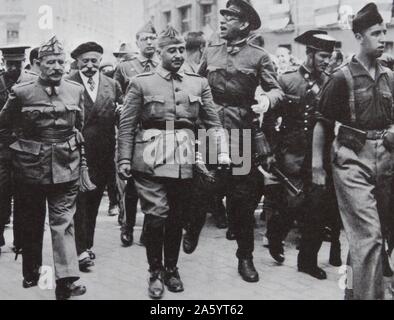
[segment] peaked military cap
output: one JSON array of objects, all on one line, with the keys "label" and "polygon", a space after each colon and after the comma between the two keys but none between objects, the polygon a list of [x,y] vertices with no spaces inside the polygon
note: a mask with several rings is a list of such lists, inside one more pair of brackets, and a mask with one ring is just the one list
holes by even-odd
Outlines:
[{"label": "peaked military cap", "polygon": [[180,44],[185,43],[184,39],[181,35],[175,28],[171,26],[167,26],[167,28],[159,35],[158,40],[158,46],[162,48],[163,47],[170,45],[176,44]]},{"label": "peaked military cap", "polygon": [[144,25],[137,33],[137,35],[143,33],[150,33],[157,34],[156,30],[152,22],[150,21]]},{"label": "peaked military cap", "polygon": [[229,0],[227,3],[226,8],[219,11],[221,15],[233,15],[242,18],[246,19],[250,24],[251,30],[256,30],[260,28],[262,23],[259,15],[252,5],[246,0]]},{"label": "peaked military cap", "polygon": [[23,46],[7,45],[9,46],[0,47],[4,60],[9,61],[21,61],[25,60],[25,50],[31,47],[27,46]]},{"label": "peaked military cap", "polygon": [[103,47],[95,42],[87,42],[78,46],[75,50],[71,52],[71,57],[74,59],[76,59],[81,55],[88,52],[96,52],[102,54],[104,53]]},{"label": "peaked military cap", "polygon": [[295,38],[295,42],[302,44],[310,48],[320,51],[333,52],[334,49],[336,44],[337,43],[335,39],[328,35],[329,34],[325,31],[319,30],[308,30],[299,36]]},{"label": "peaked military cap", "polygon": [[365,6],[358,12],[353,20],[353,28],[352,28],[354,33],[358,33],[363,31],[374,25],[383,23],[383,19],[381,15],[378,10],[378,8],[375,3],[369,3]]},{"label": "peaked military cap", "polygon": [[45,56],[52,55],[57,55],[64,54],[64,48],[62,44],[57,38],[58,37],[54,36],[48,42],[44,44],[40,47],[38,57],[41,58]]}]

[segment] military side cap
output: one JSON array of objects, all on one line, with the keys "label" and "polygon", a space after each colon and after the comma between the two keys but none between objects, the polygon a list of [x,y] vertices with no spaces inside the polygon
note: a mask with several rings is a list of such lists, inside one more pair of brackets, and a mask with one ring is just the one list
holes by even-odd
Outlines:
[{"label": "military side cap", "polygon": [[369,3],[360,10],[356,15],[353,20],[353,28],[352,28],[354,33],[358,33],[363,31],[374,25],[383,23],[383,19],[375,3]]},{"label": "military side cap", "polygon": [[152,22],[150,21],[144,25],[137,33],[137,34],[146,33],[150,33],[157,34],[156,30]]},{"label": "military side cap", "polygon": [[62,44],[57,38],[58,37],[54,36],[48,42],[44,44],[40,47],[38,57],[41,58],[45,56],[52,55],[57,55],[64,54],[64,48]]},{"label": "military side cap", "polygon": [[104,53],[103,47],[95,42],[87,42],[80,45],[74,50],[71,53],[71,57],[74,59],[76,59],[81,55],[88,52],[96,52],[102,54]]},{"label": "military side cap", "polygon": [[4,60],[9,61],[21,61],[25,60],[25,50],[31,47],[27,46],[20,46],[10,45],[8,46],[0,47]]},{"label": "military side cap", "polygon": [[295,37],[295,42],[302,44],[310,48],[320,51],[333,52],[334,49],[336,44],[337,43],[335,39],[328,35],[326,31],[318,30],[309,30],[302,34],[296,38]]},{"label": "military side cap", "polygon": [[245,0],[230,0],[227,2],[226,9],[219,10],[221,15],[231,15],[239,17],[247,20],[250,24],[251,30],[256,30],[260,28],[262,23],[259,15],[257,12],[249,2]]},{"label": "military side cap", "polygon": [[184,39],[181,35],[175,28],[171,26],[167,26],[167,28],[163,31],[161,33],[158,38],[158,46],[162,48],[163,47],[170,45],[179,44],[185,43]]}]

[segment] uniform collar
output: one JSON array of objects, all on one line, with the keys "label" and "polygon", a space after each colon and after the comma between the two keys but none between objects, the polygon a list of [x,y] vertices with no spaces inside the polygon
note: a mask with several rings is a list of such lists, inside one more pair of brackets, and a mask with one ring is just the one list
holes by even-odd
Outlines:
[{"label": "uniform collar", "polygon": [[235,55],[240,52],[243,47],[247,44],[247,38],[246,38],[231,44],[227,42],[227,52],[232,55]]},{"label": "uniform collar", "polygon": [[144,65],[149,62],[152,63],[152,64],[155,68],[159,63],[155,55],[151,58],[150,59],[144,56],[140,53],[137,57],[138,61],[143,65]]},{"label": "uniform collar", "polygon": [[[367,76],[371,78],[372,78],[371,74],[368,71],[360,62],[354,55],[349,63],[350,66],[352,71],[352,75],[355,77],[360,76]],[[381,75],[388,73],[387,72],[378,61],[377,63],[376,76],[375,76],[377,80]]]},{"label": "uniform collar", "polygon": [[166,69],[160,64],[156,69],[156,73],[160,75],[164,79],[169,81],[173,79],[173,75],[176,75],[174,76],[179,79],[176,80],[182,81],[183,76],[181,72],[173,73],[170,71]]},{"label": "uniform collar", "polygon": [[61,82],[57,83],[51,83],[39,77],[38,82],[43,86],[44,90],[47,94],[49,96],[55,95],[59,95],[60,90],[60,86]]}]

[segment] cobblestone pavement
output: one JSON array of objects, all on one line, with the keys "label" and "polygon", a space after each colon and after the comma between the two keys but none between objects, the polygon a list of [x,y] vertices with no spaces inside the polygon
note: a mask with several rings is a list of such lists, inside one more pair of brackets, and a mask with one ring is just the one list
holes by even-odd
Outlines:
[{"label": "cobblestone pavement", "polygon": [[[327,271],[328,280],[320,281],[298,272],[296,267],[297,253],[293,233],[286,242],[286,262],[280,267],[272,259],[264,245],[264,226],[259,224],[256,230],[255,264],[260,274],[261,281],[253,285],[242,281],[237,272],[237,262],[235,257],[236,243],[225,240],[225,230],[217,230],[210,217],[202,234],[199,246],[195,254],[188,256],[182,252],[179,263],[180,272],[186,290],[181,294],[166,293],[164,300],[314,300],[343,300],[343,292],[338,285],[341,275],[338,268],[328,265],[329,243],[324,243],[319,255],[320,265]],[[91,273],[82,273],[80,283],[86,285],[88,290],[83,299],[92,300],[114,299],[119,300],[147,300],[147,290],[148,268],[144,248],[135,244],[130,248],[121,247],[119,238],[120,232],[116,217],[107,217],[108,200],[104,198],[97,224],[95,249],[97,259]],[[12,240],[12,228],[7,228],[6,233],[7,246],[3,247],[3,253],[0,259],[0,300],[17,299],[38,299],[47,300],[54,299],[54,290],[42,290],[38,288],[22,289],[21,258],[14,262],[14,255],[10,247]],[[49,228],[47,224],[44,245],[44,265],[52,266]],[[134,239],[138,241],[141,230],[142,215],[139,214]],[[343,250],[342,255],[344,260],[347,249],[346,241],[342,235]]]}]

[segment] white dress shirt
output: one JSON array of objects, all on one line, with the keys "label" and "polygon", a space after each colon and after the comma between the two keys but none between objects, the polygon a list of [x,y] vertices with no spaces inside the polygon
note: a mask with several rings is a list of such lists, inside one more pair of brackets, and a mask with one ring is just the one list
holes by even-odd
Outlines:
[{"label": "white dress shirt", "polygon": [[100,77],[99,76],[99,72],[96,72],[96,73],[92,78],[94,82],[94,88],[95,89],[91,90],[91,86],[88,81],[89,81],[89,78],[84,75],[80,70],[79,72],[81,77],[84,85],[91,98],[93,102],[96,102],[98,91]]}]

